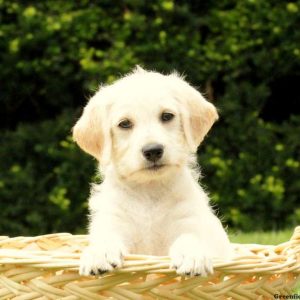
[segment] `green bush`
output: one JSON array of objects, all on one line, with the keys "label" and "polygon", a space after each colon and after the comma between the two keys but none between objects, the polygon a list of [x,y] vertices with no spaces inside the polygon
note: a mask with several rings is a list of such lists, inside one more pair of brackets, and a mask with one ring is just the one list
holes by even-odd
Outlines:
[{"label": "green bush", "polygon": [[199,160],[205,176],[202,181],[207,187],[225,220],[231,226],[245,230],[260,229],[274,229],[296,224],[300,222],[299,196],[300,188],[299,176],[300,144],[299,134],[300,112],[297,104],[298,86],[300,78],[300,31],[296,29],[300,20],[300,1],[283,2],[272,0],[173,1],[169,0],[139,1],[134,0],[118,1],[30,1],[0,1],[0,54],[1,68],[0,73],[2,109],[0,113],[1,140],[0,179],[0,226],[2,234],[34,234],[58,231],[79,231],[84,230],[88,184],[95,175],[95,162],[76,148],[70,138],[70,130],[89,96],[101,82],[111,82],[137,64],[164,72],[175,69],[187,75],[187,79],[204,91],[220,110],[221,118],[199,150]]},{"label": "green bush", "polygon": [[[300,117],[292,117],[289,123],[278,125],[265,122],[254,115],[241,116],[240,127],[239,123],[226,125],[226,120],[222,120],[215,128],[206,142],[204,151],[199,150],[199,162],[204,172],[203,182],[209,187],[212,199],[231,228],[234,227],[245,231],[283,228],[288,225],[293,227],[300,223],[299,196],[300,187],[299,174],[299,132],[294,128],[300,128]],[[245,134],[240,133],[244,128]]]},{"label": "green bush", "polygon": [[2,233],[21,234],[27,235],[70,230],[79,232],[83,230],[86,223],[87,204],[86,200],[89,190],[89,182],[94,172],[95,167],[92,160],[84,154],[77,148],[68,134],[74,122],[71,112],[66,112],[53,120],[42,122],[34,126],[30,125],[23,125],[13,132],[7,132],[2,135],[0,141],[2,145],[0,149],[1,165],[0,185],[1,197],[1,219],[0,224]]}]

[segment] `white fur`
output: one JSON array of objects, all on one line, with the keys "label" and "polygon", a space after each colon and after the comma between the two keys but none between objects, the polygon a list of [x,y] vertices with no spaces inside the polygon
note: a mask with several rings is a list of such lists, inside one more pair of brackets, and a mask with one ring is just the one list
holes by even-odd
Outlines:
[{"label": "white fur", "polygon": [[[231,254],[230,243],[220,221],[210,208],[208,196],[197,182],[194,154],[198,146],[218,116],[215,107],[204,99],[202,95],[176,74],[164,75],[138,68],[131,73],[109,86],[101,87],[87,105],[82,116],[76,124],[73,131],[75,141],[86,151],[98,159],[104,182],[100,185],[94,185],[89,202],[91,216],[89,230],[90,245],[85,250],[81,259],[80,273],[83,275],[100,274],[122,266],[123,256],[129,253],[156,255],[171,255],[171,267],[176,268],[178,274],[193,275],[206,275],[212,273],[212,257],[229,258]],[[160,161],[164,166],[157,170],[149,169],[149,164],[143,156],[141,149],[149,143],[158,143],[164,145],[164,154]],[[133,129],[122,129],[117,125],[125,118],[133,122]],[[175,116],[170,122],[161,122],[160,117],[162,112],[172,112]]]}]

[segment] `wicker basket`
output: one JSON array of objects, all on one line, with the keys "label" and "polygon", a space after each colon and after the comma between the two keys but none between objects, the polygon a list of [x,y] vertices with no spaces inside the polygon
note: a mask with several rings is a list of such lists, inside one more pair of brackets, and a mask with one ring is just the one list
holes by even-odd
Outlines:
[{"label": "wicker basket", "polygon": [[169,269],[169,257],[163,257],[132,255],[126,257],[124,267],[116,272],[100,277],[79,277],[78,272],[78,264],[81,251],[87,244],[86,236],[80,235],[75,236],[67,233],[54,234],[34,237],[0,237],[0,299],[13,299],[17,300],[38,299],[62,299],[66,300],[85,299],[180,299],[240,299],[274,299],[274,295],[288,295],[292,293],[292,289],[300,278],[300,225],[295,231],[290,241],[276,246],[252,245],[235,244],[236,257],[230,262],[214,261],[215,272],[213,276],[206,278],[201,277],[187,278],[180,277]]}]

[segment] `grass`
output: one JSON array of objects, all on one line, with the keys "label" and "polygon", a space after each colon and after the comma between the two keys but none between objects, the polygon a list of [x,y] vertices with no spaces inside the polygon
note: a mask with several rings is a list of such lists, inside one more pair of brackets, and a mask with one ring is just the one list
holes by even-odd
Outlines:
[{"label": "grass", "polygon": [[[293,229],[287,229],[285,230],[278,231],[264,232],[263,231],[257,232],[251,232],[247,233],[241,232],[230,232],[229,230],[229,235],[230,241],[234,243],[251,244],[275,245],[288,241],[291,237],[293,232]],[[300,282],[295,288],[293,292],[300,295]]]},{"label": "grass", "polygon": [[289,240],[291,238],[293,231],[293,229],[287,229],[285,230],[278,231],[264,232],[251,232],[247,233],[241,232],[229,232],[229,235],[231,242],[235,243],[256,244],[272,245],[276,245]]}]

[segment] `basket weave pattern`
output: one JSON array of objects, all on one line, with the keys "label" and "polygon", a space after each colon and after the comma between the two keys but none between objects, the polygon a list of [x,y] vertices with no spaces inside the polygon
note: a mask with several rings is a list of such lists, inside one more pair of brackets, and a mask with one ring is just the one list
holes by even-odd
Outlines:
[{"label": "basket weave pattern", "polygon": [[169,268],[169,257],[164,257],[132,255],[126,257],[124,265],[121,269],[107,275],[98,277],[81,277],[78,273],[79,258],[82,250],[87,244],[87,238],[83,235],[73,235],[66,233],[55,234],[33,237],[21,237],[9,238],[4,236],[0,237],[0,299],[28,300],[33,299],[62,299],[66,300],[85,299],[173,299],[178,300],[197,299],[236,299],[240,300],[253,299],[274,299],[274,294],[288,295],[292,293],[292,289],[300,278],[300,225],[295,231],[290,241],[274,246],[234,244],[236,253],[236,257],[230,262],[214,260],[215,273],[208,278],[200,277],[179,277],[174,271]]}]

